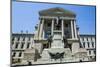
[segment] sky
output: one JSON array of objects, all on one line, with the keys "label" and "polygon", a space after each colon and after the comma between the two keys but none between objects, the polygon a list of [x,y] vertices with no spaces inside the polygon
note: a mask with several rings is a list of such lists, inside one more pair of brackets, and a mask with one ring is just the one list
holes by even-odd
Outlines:
[{"label": "sky", "polygon": [[20,2],[12,1],[12,32],[15,33],[20,33],[22,29],[24,33],[25,32],[28,30],[29,33],[34,33],[35,31],[35,25],[39,23],[39,16],[38,12],[42,10],[51,8],[58,7],[65,8],[63,9],[69,10],[75,13],[76,15],[76,22],[79,27],[79,30],[80,34],[95,34],[95,25],[96,27],[95,23],[96,25],[95,18],[96,20],[95,16],[96,10],[95,11],[95,6],[87,6],[79,5],[59,4],[43,3],[27,2]]}]

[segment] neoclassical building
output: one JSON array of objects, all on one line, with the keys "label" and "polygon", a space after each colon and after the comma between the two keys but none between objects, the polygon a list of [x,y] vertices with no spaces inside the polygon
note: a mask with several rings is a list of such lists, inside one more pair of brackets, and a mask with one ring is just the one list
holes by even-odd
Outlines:
[{"label": "neoclassical building", "polygon": [[85,35],[79,34],[79,29],[76,24],[76,14],[73,12],[68,10],[62,9],[64,8],[54,7],[56,8],[52,8],[40,11],[39,14],[39,22],[35,27],[36,30],[35,30],[34,34],[24,33],[12,33],[12,41],[11,45],[12,49],[12,65],[21,65],[42,64],[53,63],[76,62],[94,61],[96,60],[96,46],[95,35]]}]

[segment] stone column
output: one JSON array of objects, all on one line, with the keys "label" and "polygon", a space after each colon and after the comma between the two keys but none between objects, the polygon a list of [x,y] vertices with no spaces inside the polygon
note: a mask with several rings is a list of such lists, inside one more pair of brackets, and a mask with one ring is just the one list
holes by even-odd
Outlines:
[{"label": "stone column", "polygon": [[39,20],[38,29],[38,35],[37,35],[39,39],[40,28],[41,20]]},{"label": "stone column", "polygon": [[62,38],[64,35],[64,20],[62,18]]},{"label": "stone column", "polygon": [[51,35],[53,36],[54,24],[54,19],[52,19],[51,31]]},{"label": "stone column", "polygon": [[42,35],[44,36],[42,36],[44,40],[45,31],[44,30],[44,26],[43,28],[43,34]]},{"label": "stone column", "polygon": [[[61,22],[62,22],[61,26],[62,24],[61,28],[62,26],[62,40],[63,40],[64,32],[64,21],[63,18]],[[61,44],[62,48],[64,48],[64,42],[62,42],[62,46]]]},{"label": "stone column", "polygon": [[77,34],[76,27],[76,23],[74,19],[74,28],[75,34],[75,38],[77,38]]},{"label": "stone column", "polygon": [[44,19],[42,19],[41,22],[40,33],[40,38],[42,38],[43,32],[43,31]]},{"label": "stone column", "polygon": [[71,20],[71,30],[72,38],[74,38],[74,34],[73,25],[73,20]]},{"label": "stone column", "polygon": [[58,25],[58,20],[60,19],[56,18],[56,22]]}]

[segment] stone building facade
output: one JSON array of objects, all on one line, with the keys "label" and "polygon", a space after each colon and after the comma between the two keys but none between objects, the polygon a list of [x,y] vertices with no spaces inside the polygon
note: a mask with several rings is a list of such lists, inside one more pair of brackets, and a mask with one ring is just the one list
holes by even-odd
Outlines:
[{"label": "stone building facade", "polygon": [[35,29],[37,30],[32,34],[25,33],[17,34],[13,33],[12,36],[12,41],[11,45],[12,49],[12,65],[24,65],[39,64],[54,63],[71,62],[76,62],[91,61],[95,61],[96,53],[95,35],[80,35],[79,32],[78,28],[76,24],[76,14],[74,12],[67,10],[66,10],[62,8],[56,7],[57,8],[52,8],[40,11],[39,14],[39,20],[40,22],[36,25]]},{"label": "stone building facade", "polygon": [[95,38],[96,40],[95,35],[80,35],[80,41],[83,49],[84,47],[87,51],[88,61],[95,61],[96,59],[96,42]]}]

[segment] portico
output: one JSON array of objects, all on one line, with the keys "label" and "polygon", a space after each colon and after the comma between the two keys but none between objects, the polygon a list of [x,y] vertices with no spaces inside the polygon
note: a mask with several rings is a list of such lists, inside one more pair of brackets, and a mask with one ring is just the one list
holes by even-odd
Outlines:
[{"label": "portico", "polygon": [[[42,39],[46,39],[50,36],[54,37],[51,39],[53,40],[57,40],[58,39],[61,44],[61,41],[63,45],[62,48],[64,48],[64,45],[62,41],[64,36],[66,36],[68,40],[69,39],[77,39],[77,33],[76,28],[75,17],[74,19],[70,18],[62,17],[57,18],[59,17],[50,17],[46,16],[48,17],[44,16],[46,17],[40,17],[40,25],[39,23],[40,28],[39,26],[40,31],[38,32],[40,41]],[[54,46],[57,47],[57,46],[58,45]],[[60,45],[59,47],[61,47]]]},{"label": "portico", "polygon": [[[76,25],[75,19],[63,17],[60,18],[56,17],[50,17],[46,16],[48,17],[44,16],[46,17],[39,17],[41,18],[40,21],[39,27],[40,31],[38,32],[39,34],[39,38],[45,38],[42,36],[46,35],[42,33],[44,32],[43,29],[46,23],[47,25],[47,23],[51,24],[50,29],[51,27],[51,35],[53,36],[55,31],[61,31],[62,38],[65,34],[64,31],[66,27],[65,26],[64,28],[65,24],[70,24],[69,27],[70,25],[71,33],[71,38],[77,38],[77,34]],[[49,20],[49,22],[46,22],[46,20]],[[59,21],[58,22],[58,20],[59,20]],[[67,21],[68,21],[68,22],[67,23]]]}]

